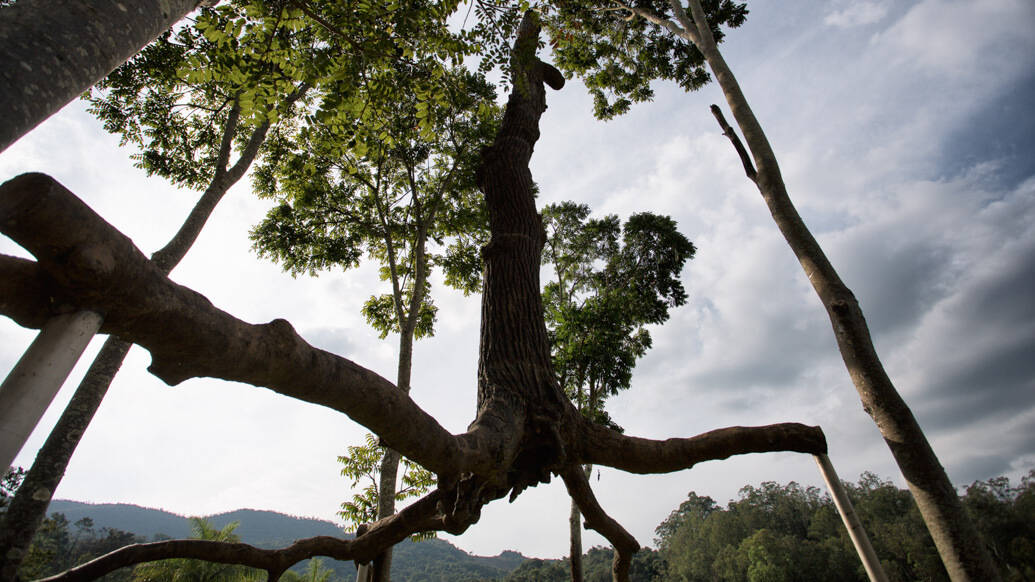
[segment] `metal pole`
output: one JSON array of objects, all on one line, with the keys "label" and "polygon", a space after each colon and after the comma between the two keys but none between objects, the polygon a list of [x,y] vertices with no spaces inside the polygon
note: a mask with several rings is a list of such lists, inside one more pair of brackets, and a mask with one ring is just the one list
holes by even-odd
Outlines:
[{"label": "metal pole", "polygon": [[48,321],[0,386],[0,470],[7,470],[36,426],[90,341],[100,328],[103,318],[98,314],[87,310],[75,313],[56,316]]},{"label": "metal pole", "polygon": [[821,454],[815,457],[827,486],[844,523],[871,582],[888,582],[888,579],[857,515],[827,455]]}]

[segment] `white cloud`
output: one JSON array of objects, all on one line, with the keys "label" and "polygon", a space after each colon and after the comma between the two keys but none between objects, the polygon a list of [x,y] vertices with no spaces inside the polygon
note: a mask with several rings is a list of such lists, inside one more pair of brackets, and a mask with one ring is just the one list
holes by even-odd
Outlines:
[{"label": "white cloud", "polygon": [[887,57],[894,63],[908,66],[917,71],[940,75],[962,75],[984,83],[997,79],[1030,62],[1035,51],[1035,38],[1031,33],[1031,23],[1035,21],[1035,5],[1026,0],[924,0],[911,8],[900,20],[887,30],[874,36],[874,45],[887,50]]},{"label": "white cloud", "polygon": [[850,28],[872,24],[880,21],[887,14],[888,10],[886,2],[854,2],[845,8],[831,12],[823,19],[827,25],[839,28]]}]

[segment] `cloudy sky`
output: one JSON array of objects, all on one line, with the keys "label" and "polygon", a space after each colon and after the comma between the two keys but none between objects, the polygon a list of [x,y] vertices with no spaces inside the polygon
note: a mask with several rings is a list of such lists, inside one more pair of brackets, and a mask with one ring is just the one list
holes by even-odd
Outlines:
[{"label": "cloudy sky", "polygon": [[[722,49],[774,145],[792,198],[863,307],[886,367],[957,485],[1004,474],[1015,479],[1035,467],[1035,32],[1035,6],[1027,0],[832,1],[752,4],[747,25],[731,33]],[[655,346],[636,368],[632,389],[610,401],[608,409],[629,434],[658,438],[691,435],[719,427],[793,421],[823,426],[840,476],[851,481],[867,470],[901,483],[889,452],[861,405],[838,354],[826,315],[707,107],[724,101],[716,86],[691,95],[659,83],[655,100],[610,123],[595,122],[583,88],[576,82],[550,96],[532,168],[544,203],[571,199],[589,204],[599,215],[650,211],[672,215],[700,250],[682,275],[691,300],[653,333]],[[149,354],[135,347],[73,459],[57,497],[97,502],[127,502],[194,515],[248,507],[334,520],[338,505],[349,493],[335,457],[362,440],[363,428],[337,413],[245,385],[198,379],[170,388],[148,374]],[[247,232],[266,212],[244,184],[230,194],[172,278],[206,295],[218,306],[251,323],[285,317],[310,342],[394,378],[396,342],[377,340],[358,312],[365,298],[381,289],[371,268],[294,279],[250,253]],[[0,180],[28,171],[49,172],[150,254],[172,236],[198,194],[173,188],[132,168],[129,154],[75,103],[0,155]],[[750,455],[663,476],[633,476],[605,469],[592,481],[602,504],[644,544],[652,544],[654,527],[693,490],[725,503],[744,485],[768,480],[821,485],[814,461],[805,455]],[[462,432],[474,415],[478,301],[438,286],[438,336],[416,344],[413,397],[451,431]],[[452,542],[473,553],[494,554],[508,548],[544,558],[566,554],[567,501],[559,481],[487,507],[480,522]],[[99,345],[97,339],[16,461],[28,466]],[[34,332],[0,320],[0,371],[12,367]],[[0,252],[25,254],[9,240],[0,238]],[[586,546],[604,542],[590,533]]]}]

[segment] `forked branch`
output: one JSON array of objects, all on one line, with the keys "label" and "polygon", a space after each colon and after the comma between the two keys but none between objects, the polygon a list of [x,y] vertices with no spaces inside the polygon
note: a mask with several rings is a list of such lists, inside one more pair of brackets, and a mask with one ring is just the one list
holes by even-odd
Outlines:
[{"label": "forked branch", "polygon": [[152,354],[151,372],[172,386],[193,377],[212,377],[266,387],[285,395],[340,411],[379,435],[386,444],[439,474],[460,474],[460,462],[478,458],[478,449],[448,431],[385,378],[350,361],[308,345],[284,319],[260,325],[246,323],[215,307],[207,298],[170,280],[122,234],[51,177],[41,174],[25,174],[0,185],[0,230],[37,257],[36,263],[8,257],[0,261],[0,279],[27,284],[29,289],[44,287],[47,293],[33,298],[23,289],[16,292],[14,301],[0,300],[2,313],[31,328],[49,315],[49,303],[68,303],[70,309],[90,309],[106,316],[101,331],[145,347]]}]

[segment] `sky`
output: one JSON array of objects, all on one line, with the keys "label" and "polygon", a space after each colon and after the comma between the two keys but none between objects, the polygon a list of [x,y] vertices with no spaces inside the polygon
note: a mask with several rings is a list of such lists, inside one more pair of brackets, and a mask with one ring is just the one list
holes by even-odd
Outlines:
[{"label": "sky", "polygon": [[[749,2],[749,18],[721,47],[776,150],[791,198],[866,313],[878,353],[956,485],[1003,475],[1016,481],[1035,467],[1035,31],[1035,5],[1027,0]],[[828,318],[707,106],[725,101],[715,84],[689,95],[672,84],[657,83],[655,99],[608,123],[595,121],[584,87],[576,82],[550,94],[531,168],[543,203],[571,200],[588,204],[597,216],[648,211],[672,216],[699,250],[681,276],[691,298],[664,325],[651,328],[655,345],[635,369],[631,389],[610,400],[606,408],[627,434],[655,438],[685,437],[725,426],[796,422],[822,426],[829,442],[831,460],[844,481],[869,470],[904,487],[889,451],[861,405],[838,353]],[[336,458],[362,439],[365,429],[339,413],[242,384],[195,378],[171,388],[147,373],[148,353],[135,346],[76,452],[55,497],[82,501],[131,503],[196,516],[249,507],[337,521],[338,505],[351,493]],[[371,267],[293,278],[251,252],[247,233],[269,208],[242,181],[224,200],[172,279],[205,294],[215,305],[250,323],[286,318],[306,340],[393,379],[398,341],[378,339],[359,313],[367,296],[386,291]],[[51,174],[149,254],[170,239],[199,194],[175,188],[132,167],[128,151],[75,102],[0,155],[0,180],[33,170]],[[783,453],[734,457],[662,476],[635,476],[604,468],[591,478],[601,505],[644,545],[653,545],[654,529],[692,490],[726,504],[745,485],[771,481],[823,486],[815,461],[806,455]],[[451,291],[436,280],[437,334],[415,346],[412,397],[448,429],[460,433],[474,417],[479,299]],[[538,557],[562,557],[567,551],[568,501],[559,478],[522,494],[515,502],[496,501],[463,536],[441,536],[469,552],[492,556],[507,548]],[[28,467],[102,341],[96,338],[15,462]],[[36,333],[0,318],[0,373],[10,369]],[[0,237],[0,252],[28,256],[10,240]],[[605,543],[589,531],[585,547]]]}]

